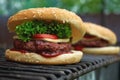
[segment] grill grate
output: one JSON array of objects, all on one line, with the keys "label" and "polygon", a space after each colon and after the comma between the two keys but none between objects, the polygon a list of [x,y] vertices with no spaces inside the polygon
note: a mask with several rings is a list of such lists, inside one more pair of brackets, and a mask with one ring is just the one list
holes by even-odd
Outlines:
[{"label": "grill grate", "polygon": [[9,61],[6,61],[4,55],[4,49],[0,49],[0,80],[22,80],[26,79],[33,80],[71,80],[76,78],[79,77],[79,76],[96,69],[102,67],[102,66],[106,66],[110,64],[120,60],[120,56],[116,55],[84,55],[83,58],[80,63],[69,65],[55,65],[57,66],[49,65],[34,65],[18,63]]}]

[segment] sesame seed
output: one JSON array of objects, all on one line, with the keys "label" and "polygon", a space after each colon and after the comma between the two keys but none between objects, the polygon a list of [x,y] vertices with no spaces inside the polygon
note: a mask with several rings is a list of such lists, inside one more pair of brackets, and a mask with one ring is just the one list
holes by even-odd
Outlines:
[{"label": "sesame seed", "polygon": [[39,61],[36,61],[37,64]]},{"label": "sesame seed", "polygon": [[35,16],[37,15],[33,15],[33,18],[37,17]]},{"label": "sesame seed", "polygon": [[26,19],[27,19],[27,17],[23,18]]},{"label": "sesame seed", "polygon": [[61,21],[64,23],[65,23],[65,20]]}]

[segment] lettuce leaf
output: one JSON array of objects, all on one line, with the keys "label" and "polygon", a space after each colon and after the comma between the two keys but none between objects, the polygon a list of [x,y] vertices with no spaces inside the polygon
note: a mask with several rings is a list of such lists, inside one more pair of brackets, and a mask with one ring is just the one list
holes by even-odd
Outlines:
[{"label": "lettuce leaf", "polygon": [[63,38],[70,38],[71,36],[71,32],[72,34],[70,26],[68,23],[63,23],[65,24],[54,21],[50,22],[43,21],[40,21],[34,20],[36,21],[31,21],[25,22],[17,26],[16,27],[15,31],[19,38],[20,39],[25,42],[26,42],[32,39],[32,36],[35,34],[53,34],[59,36],[57,37],[62,39]]}]

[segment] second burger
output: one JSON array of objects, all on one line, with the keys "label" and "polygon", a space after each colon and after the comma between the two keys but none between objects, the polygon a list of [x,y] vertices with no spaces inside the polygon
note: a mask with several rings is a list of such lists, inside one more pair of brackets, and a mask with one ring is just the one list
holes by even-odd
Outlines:
[{"label": "second burger", "polygon": [[117,38],[115,33],[111,30],[103,26],[93,23],[88,22],[84,22],[86,29],[86,33],[82,39],[83,40],[81,40],[77,43],[74,45],[75,50],[79,50],[85,52],[83,53],[92,54],[118,54],[120,51],[120,50],[119,46],[115,46],[115,45],[117,42]]}]

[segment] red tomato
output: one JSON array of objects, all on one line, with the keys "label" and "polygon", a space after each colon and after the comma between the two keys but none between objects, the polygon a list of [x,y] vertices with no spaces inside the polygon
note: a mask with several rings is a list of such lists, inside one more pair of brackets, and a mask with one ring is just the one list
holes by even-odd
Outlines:
[{"label": "red tomato", "polygon": [[36,39],[41,38],[48,38],[53,39],[57,39],[59,38],[55,35],[51,34],[37,34],[33,35],[33,38],[38,38]]},{"label": "red tomato", "polygon": [[76,45],[77,46],[74,46],[75,51],[76,50],[78,50],[82,51],[84,47]]}]

